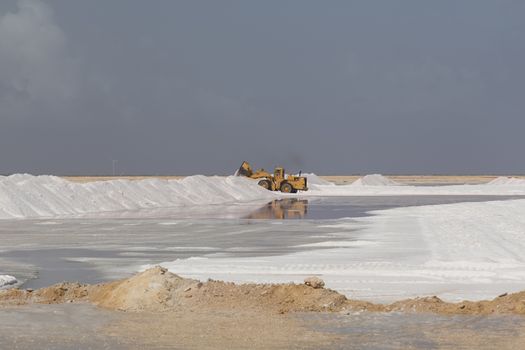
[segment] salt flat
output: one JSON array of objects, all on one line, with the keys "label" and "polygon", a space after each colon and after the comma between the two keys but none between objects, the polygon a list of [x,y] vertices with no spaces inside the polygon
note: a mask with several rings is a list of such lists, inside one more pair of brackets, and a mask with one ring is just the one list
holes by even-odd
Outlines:
[{"label": "salt flat", "polygon": [[[485,179],[487,183],[423,186],[375,175],[363,177],[347,185],[337,185],[309,173],[310,192],[294,195],[264,192],[252,181],[237,178],[200,176],[183,179],[126,179],[75,183],[54,177],[21,175],[0,178],[0,281],[4,289],[13,287],[38,288],[65,280],[95,283],[129,276],[150,266],[160,264],[183,276],[206,280],[210,278],[240,282],[301,282],[306,276],[317,275],[330,287],[352,298],[384,303],[411,297],[437,295],[448,301],[490,299],[502,294],[525,289],[525,258],[523,240],[525,233],[525,186],[521,179],[495,178]],[[3,308],[0,317],[2,344],[10,347],[31,348],[36,340],[42,348],[75,348],[80,345],[95,348],[165,348],[177,343],[184,347],[262,348],[289,347],[343,349],[369,344],[369,348],[520,348],[523,344],[523,317],[503,315],[489,316],[447,316],[364,312],[279,315],[268,310],[240,310],[230,306],[222,309],[193,309],[186,312],[136,313],[109,312],[83,304],[73,304]]]},{"label": "salt flat", "polygon": [[525,251],[523,244],[525,221],[525,200],[521,200],[467,203],[400,208],[373,212],[371,217],[335,220],[316,224],[325,230],[323,242],[307,245],[317,249],[276,256],[259,257],[203,257],[178,260],[161,264],[173,272],[197,278],[209,277],[240,282],[300,282],[306,275],[320,275],[329,287],[339,291],[352,298],[384,302],[425,295],[436,295],[450,301],[488,299],[503,293],[523,290],[525,286]]},{"label": "salt flat", "polygon": [[[55,177],[36,177],[21,175],[0,178],[0,201],[4,218],[1,231],[2,239],[3,263],[0,274],[13,276],[22,282],[32,276],[40,276],[40,282],[53,282],[60,274],[51,275],[45,271],[63,270],[65,277],[74,269],[96,271],[91,279],[123,276],[159,262],[180,275],[202,279],[212,278],[243,282],[277,282],[300,281],[306,276],[319,274],[333,288],[351,297],[383,302],[424,295],[438,295],[448,300],[491,298],[501,293],[525,289],[524,259],[522,243],[525,224],[525,202],[513,196],[525,196],[524,180],[499,178],[488,184],[432,186],[405,185],[379,175],[366,176],[349,185],[337,186],[309,173],[310,191],[296,195],[282,195],[265,191],[246,178],[198,176],[172,180],[145,179],[134,181],[124,179],[99,182],[74,183]],[[307,217],[296,221],[284,221],[271,217],[263,219],[249,214],[276,198],[297,198],[310,201],[311,213],[321,213],[319,204],[331,198],[340,198],[346,206],[324,208],[325,213],[338,213],[334,216]],[[370,197],[370,202],[358,209],[354,204]],[[388,205],[389,198],[401,198],[396,205]],[[423,201],[430,196],[438,201]],[[46,266],[37,266],[46,260]]]}]

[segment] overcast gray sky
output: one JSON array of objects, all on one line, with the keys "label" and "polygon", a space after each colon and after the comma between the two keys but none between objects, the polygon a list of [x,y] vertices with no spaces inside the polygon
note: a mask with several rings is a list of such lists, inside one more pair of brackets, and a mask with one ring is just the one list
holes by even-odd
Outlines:
[{"label": "overcast gray sky", "polygon": [[279,164],[294,170],[312,171],[321,174],[354,174],[378,172],[388,174],[426,174],[525,173],[525,0],[449,0],[276,1],[66,0],[2,0],[0,7],[0,173],[28,172],[38,174],[111,174],[113,158],[118,160],[117,172],[125,174],[230,174],[245,160],[269,168]]}]

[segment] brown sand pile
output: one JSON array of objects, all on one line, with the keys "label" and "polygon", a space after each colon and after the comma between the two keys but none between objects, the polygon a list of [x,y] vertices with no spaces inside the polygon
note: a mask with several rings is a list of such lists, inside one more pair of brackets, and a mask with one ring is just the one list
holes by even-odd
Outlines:
[{"label": "brown sand pile", "polygon": [[84,285],[76,283],[63,283],[34,291],[14,289],[0,291],[0,305],[18,305],[34,303],[47,304],[54,304],[70,302],[89,302],[108,309],[127,311],[163,311],[189,309],[197,309],[201,310],[215,308],[234,310],[260,309],[282,313],[301,311],[367,311],[388,312],[392,311],[411,312],[428,312],[444,314],[525,314],[525,292],[503,295],[491,301],[448,303],[436,297],[428,297],[404,300],[388,305],[374,304],[362,301],[349,300],[344,296],[332,290],[304,285],[290,284],[245,284],[239,285],[218,281],[210,281],[203,283],[196,280],[182,278],[160,267],[155,267],[127,279],[96,285]]},{"label": "brown sand pile", "polygon": [[220,281],[210,281],[203,283],[196,280],[183,278],[171,273],[160,267],[155,267],[125,280],[91,287],[89,293],[89,300],[97,305],[107,308],[129,311],[163,311],[183,307],[226,307],[232,309],[239,308],[243,309],[260,307],[275,308],[282,312],[295,311],[320,311],[339,310],[346,301],[345,297],[336,292],[324,289],[316,289],[303,285],[284,284],[280,285],[259,285],[253,284],[237,285]]},{"label": "brown sand pile", "polygon": [[163,311],[174,307],[181,301],[184,291],[199,283],[190,279],[185,279],[171,273],[160,267],[156,267],[138,274],[128,279],[118,281],[94,286],[90,289],[89,300],[95,304],[105,308],[129,311]]},{"label": "brown sand pile", "polygon": [[84,285],[76,283],[63,283],[33,291],[12,289],[0,292],[0,305],[18,305],[34,303],[49,304],[72,302],[89,302],[105,308],[126,311],[164,311],[187,307],[215,307],[237,309],[259,308],[272,309],[280,312],[299,311],[336,311],[341,310],[346,301],[345,297],[337,292],[321,288],[316,289],[305,285],[284,284],[274,285],[263,285],[253,284],[237,285],[220,281],[210,281],[203,283],[196,280],[182,278],[160,267],[155,267],[138,274],[128,279],[97,285]]},{"label": "brown sand pile", "polygon": [[465,301],[457,303],[451,303],[445,302],[435,296],[430,297],[410,299],[399,301],[389,305],[385,306],[385,311],[420,312],[429,312],[443,314],[475,314],[479,315],[498,314],[514,314],[525,315],[525,291],[511,294],[504,294],[492,300],[476,301],[477,302]]},{"label": "brown sand pile", "polygon": [[34,303],[37,304],[57,304],[69,302],[85,301],[89,292],[89,285],[84,285],[77,283],[61,283],[34,291],[30,289],[26,290],[14,289],[9,289],[0,291],[0,306],[13,305],[22,305]]}]

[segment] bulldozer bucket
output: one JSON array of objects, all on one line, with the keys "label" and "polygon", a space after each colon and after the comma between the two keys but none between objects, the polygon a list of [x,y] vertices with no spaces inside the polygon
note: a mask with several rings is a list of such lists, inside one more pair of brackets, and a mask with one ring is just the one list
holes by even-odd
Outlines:
[{"label": "bulldozer bucket", "polygon": [[250,165],[245,161],[244,161],[239,168],[236,173],[236,176],[243,176],[250,177],[253,173],[253,172]]}]

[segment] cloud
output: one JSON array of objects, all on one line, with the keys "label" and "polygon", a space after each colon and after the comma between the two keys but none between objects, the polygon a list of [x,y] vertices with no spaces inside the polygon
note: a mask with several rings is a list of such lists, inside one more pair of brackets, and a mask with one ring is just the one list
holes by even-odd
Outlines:
[{"label": "cloud", "polygon": [[17,0],[17,10],[0,16],[0,102],[4,108],[1,114],[2,118],[34,115],[34,111],[46,107],[55,107],[74,98],[78,88],[77,72],[74,60],[67,53],[67,39],[65,34],[55,21],[52,9],[40,0]]}]

